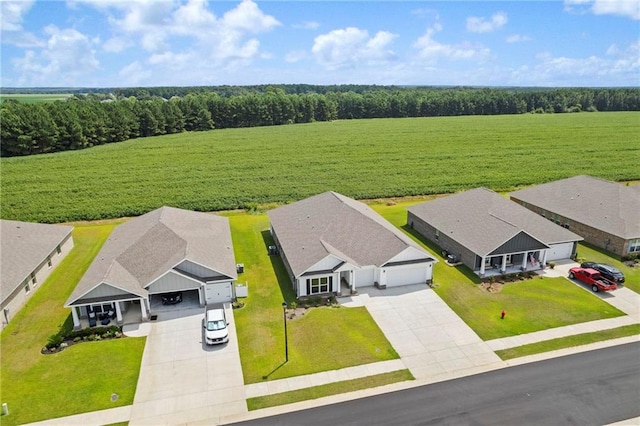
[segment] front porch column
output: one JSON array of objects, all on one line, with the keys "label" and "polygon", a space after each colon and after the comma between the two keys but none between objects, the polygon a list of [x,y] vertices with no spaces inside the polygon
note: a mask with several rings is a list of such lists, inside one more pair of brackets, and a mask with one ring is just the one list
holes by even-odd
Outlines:
[{"label": "front porch column", "polygon": [[506,254],[502,256],[502,262],[501,269],[501,273],[505,273],[506,271],[506,262],[507,256]]},{"label": "front porch column", "polygon": [[524,272],[525,271],[527,267],[528,254],[526,251],[524,254],[522,263],[521,268]]},{"label": "front porch column", "polygon": [[542,254],[541,267],[542,268],[544,268],[546,264],[547,252],[547,250],[543,250]]},{"label": "front porch column", "polygon": [[145,299],[140,299],[141,313],[142,319],[143,321],[147,321],[148,320],[148,316],[146,306]]},{"label": "front porch column", "polygon": [[485,272],[486,257],[482,257],[481,259],[480,274],[482,276],[484,276]]},{"label": "front porch column", "polygon": [[355,271],[353,270],[350,271],[351,277],[351,292],[352,294],[356,292],[356,286],[355,275]]},{"label": "front porch column", "polygon": [[199,299],[200,307],[204,307],[205,305],[204,297],[203,294],[205,291],[204,286],[199,289],[198,290]]},{"label": "front porch column", "polygon": [[116,320],[118,324],[121,324],[123,320],[120,306],[120,302],[115,302]]},{"label": "front porch column", "polygon": [[72,306],[71,309],[72,317],[74,326],[74,330],[79,330],[81,327],[80,320],[78,314],[76,310],[76,307]]}]

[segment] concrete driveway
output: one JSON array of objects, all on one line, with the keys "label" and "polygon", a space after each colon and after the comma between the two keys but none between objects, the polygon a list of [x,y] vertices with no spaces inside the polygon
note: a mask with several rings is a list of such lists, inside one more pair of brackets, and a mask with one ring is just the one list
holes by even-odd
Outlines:
[{"label": "concrete driveway", "polygon": [[204,344],[203,322],[204,308],[176,310],[161,313],[157,321],[151,322],[141,365],[141,369],[131,413],[130,425],[181,424],[206,420],[212,421],[223,416],[247,412],[242,371],[239,354],[233,312],[229,304],[224,304],[229,323],[230,341],[224,345],[210,347]]},{"label": "concrete driveway", "polygon": [[381,290],[374,288],[361,289],[360,295],[339,299],[344,306],[365,306],[387,338],[416,379],[424,379],[433,381],[486,370],[489,367],[503,366],[503,362],[477,334],[466,325],[433,290],[423,285],[411,285]]}]

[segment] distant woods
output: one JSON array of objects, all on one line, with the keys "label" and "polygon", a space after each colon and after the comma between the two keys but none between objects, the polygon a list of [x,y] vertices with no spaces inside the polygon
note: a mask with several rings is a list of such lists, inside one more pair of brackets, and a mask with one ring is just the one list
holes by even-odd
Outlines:
[{"label": "distant woods", "polygon": [[19,156],[79,149],[136,138],[191,131],[304,123],[342,119],[386,118],[537,113],[560,113],[590,111],[640,111],[640,89],[545,89],[523,88],[506,89],[474,88],[415,88],[372,86],[330,86],[284,85],[280,86],[245,86],[108,89],[92,89],[90,94],[76,94],[64,101],[29,103],[6,100],[0,105],[1,131],[1,157]]}]

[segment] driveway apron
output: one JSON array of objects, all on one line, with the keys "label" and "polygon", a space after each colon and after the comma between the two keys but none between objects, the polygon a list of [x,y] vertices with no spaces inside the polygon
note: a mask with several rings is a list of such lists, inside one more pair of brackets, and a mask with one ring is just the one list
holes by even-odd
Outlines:
[{"label": "driveway apron", "polygon": [[451,377],[480,370],[489,366],[494,367],[503,363],[487,344],[452,311],[433,290],[423,285],[411,285],[381,290],[374,288],[362,289],[359,295],[341,299],[341,303],[346,306],[365,306],[387,338],[416,379],[433,380]]},{"label": "driveway apron", "polygon": [[204,308],[168,311],[160,313],[158,320],[151,323],[151,328],[146,344],[141,365],[141,369],[131,413],[130,425],[182,424],[247,412],[245,392],[232,309],[229,304],[224,304],[229,324],[230,342],[224,345],[210,347],[204,344],[203,322]]}]

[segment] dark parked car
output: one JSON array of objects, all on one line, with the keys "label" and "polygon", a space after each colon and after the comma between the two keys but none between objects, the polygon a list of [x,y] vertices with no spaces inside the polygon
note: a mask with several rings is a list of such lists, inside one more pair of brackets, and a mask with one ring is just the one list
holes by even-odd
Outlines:
[{"label": "dark parked car", "polygon": [[171,293],[166,293],[161,295],[163,305],[172,304],[176,304],[182,302],[183,298],[182,297],[182,293],[180,292],[173,292]]},{"label": "dark parked car", "polygon": [[617,283],[625,283],[625,277],[623,273],[618,269],[612,266],[606,264],[602,264],[594,262],[585,262],[581,264],[581,268],[589,268],[597,270],[603,277],[608,279]]}]

